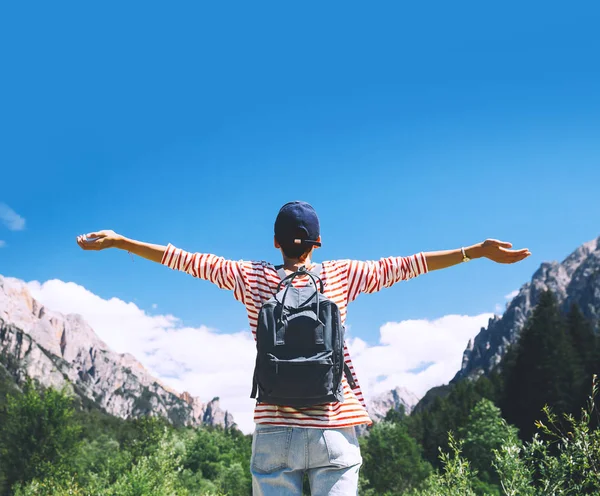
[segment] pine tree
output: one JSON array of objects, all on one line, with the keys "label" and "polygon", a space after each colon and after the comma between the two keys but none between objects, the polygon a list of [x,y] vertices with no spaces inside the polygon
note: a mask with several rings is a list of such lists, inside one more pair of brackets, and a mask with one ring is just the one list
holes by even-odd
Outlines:
[{"label": "pine tree", "polygon": [[405,419],[410,435],[417,440],[422,447],[424,458],[435,467],[439,468],[442,464],[439,455],[439,447],[446,451],[449,449],[448,442],[448,433],[451,431],[455,432],[467,423],[473,408],[483,397],[495,402],[498,393],[499,381],[496,375],[492,374],[491,379],[483,376],[473,381],[466,379],[452,385],[450,391],[446,397],[437,397],[426,410],[413,414]]},{"label": "pine tree", "polygon": [[511,358],[502,366],[505,388],[501,404],[504,416],[508,422],[518,427],[522,439],[530,439],[535,430],[534,422],[542,416],[542,408],[546,405],[550,405],[556,413],[572,413],[577,411],[577,392],[574,387],[577,382],[577,363],[574,350],[566,331],[566,325],[561,317],[556,299],[550,291],[545,291],[540,297],[539,302],[522,331]]},{"label": "pine tree", "polygon": [[578,367],[578,375],[576,387],[578,394],[577,404],[580,408],[584,406],[587,399],[591,391],[592,376],[596,371],[597,338],[590,323],[585,318],[576,304],[572,304],[567,319],[567,324],[568,334],[574,350]]}]

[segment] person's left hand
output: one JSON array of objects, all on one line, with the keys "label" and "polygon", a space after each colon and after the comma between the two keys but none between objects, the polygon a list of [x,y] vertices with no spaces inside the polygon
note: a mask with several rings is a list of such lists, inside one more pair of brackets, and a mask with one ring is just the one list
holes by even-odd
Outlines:
[{"label": "person's left hand", "polygon": [[482,256],[498,263],[509,264],[521,261],[531,255],[529,249],[525,248],[518,250],[511,250],[512,246],[511,242],[505,242],[493,239],[486,239],[480,246]]},{"label": "person's left hand", "polygon": [[123,237],[111,230],[103,230],[83,235],[77,236],[77,243],[83,250],[92,250],[96,251],[114,247]]}]

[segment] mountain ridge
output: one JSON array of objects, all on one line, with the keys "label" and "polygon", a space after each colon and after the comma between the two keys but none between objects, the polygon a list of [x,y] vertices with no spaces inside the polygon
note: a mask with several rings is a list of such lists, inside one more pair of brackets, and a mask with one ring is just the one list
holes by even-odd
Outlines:
[{"label": "mountain ridge", "polygon": [[415,406],[419,403],[419,399],[412,391],[400,386],[390,390],[379,394],[375,396],[367,402],[368,411],[373,421],[379,421],[384,419],[390,410],[403,411],[405,415],[409,415]]},{"label": "mountain ridge", "polygon": [[461,368],[450,382],[451,384],[466,378],[474,378],[490,373],[493,368],[500,363],[509,346],[517,342],[521,331],[543,292],[549,289],[555,294],[562,310],[566,312],[572,304],[577,304],[585,317],[597,327],[600,322],[600,236],[579,246],[561,262],[554,261],[542,263],[534,273],[530,281],[521,286],[518,293],[509,303],[506,310],[502,316],[495,316],[489,320],[487,328],[482,328],[478,335],[468,343],[463,355]]},{"label": "mountain ridge", "polygon": [[133,418],[145,415],[161,415],[176,425],[219,425],[223,427],[232,427],[236,425],[231,413],[221,410],[218,397],[206,403],[184,391],[181,394],[151,375],[133,355],[116,353],[103,341],[95,333],[79,314],[63,314],[50,310],[35,299],[24,282],[17,279],[0,276],[0,362],[17,384],[29,377],[36,380],[44,386],[66,387],[83,400],[91,401],[104,412],[123,418]]}]

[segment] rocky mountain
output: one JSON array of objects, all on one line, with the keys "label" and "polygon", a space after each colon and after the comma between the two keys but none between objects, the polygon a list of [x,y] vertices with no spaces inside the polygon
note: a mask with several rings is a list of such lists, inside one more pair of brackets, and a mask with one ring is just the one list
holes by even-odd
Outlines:
[{"label": "rocky mountain", "polygon": [[368,402],[368,411],[373,421],[381,421],[391,409],[398,411],[402,408],[407,416],[410,414],[415,405],[419,402],[419,398],[415,394],[403,387],[399,387],[376,396]]},{"label": "rocky mountain", "polygon": [[522,328],[538,302],[540,294],[550,288],[555,294],[565,312],[575,302],[581,309],[583,314],[597,327],[600,323],[600,237],[581,246],[562,262],[544,262],[534,274],[531,281],[522,286],[517,296],[511,301],[502,317],[496,316],[490,320],[487,328],[483,328],[473,341],[469,343],[463,355],[462,367],[451,382],[455,382],[465,378],[473,378],[489,372],[498,364],[509,346],[517,341]]},{"label": "rocky mountain", "polygon": [[163,416],[176,425],[217,425],[228,427],[235,425],[232,415],[220,409],[218,397],[206,404],[186,392],[180,394],[150,375],[140,363],[130,354],[120,354],[113,351],[99,338],[81,316],[73,314],[63,315],[46,308],[32,297],[25,283],[19,280],[0,276],[0,369],[11,376],[18,385],[28,376],[45,386],[61,387],[65,386],[80,398],[83,405],[95,405],[107,413],[123,418],[133,418],[148,415]]}]

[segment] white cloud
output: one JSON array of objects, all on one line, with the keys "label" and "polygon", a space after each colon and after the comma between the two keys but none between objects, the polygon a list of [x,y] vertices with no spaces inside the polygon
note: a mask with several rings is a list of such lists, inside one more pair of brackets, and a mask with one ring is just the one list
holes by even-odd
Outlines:
[{"label": "white cloud", "polygon": [[[221,400],[221,407],[231,412],[239,426],[245,432],[251,432],[253,428],[252,414],[253,402],[250,398],[252,373],[255,359],[255,344],[249,331],[230,334],[223,334],[203,326],[197,328],[183,327],[178,319],[171,315],[150,315],[132,303],[128,303],[116,298],[103,299],[79,285],[52,279],[42,284],[36,281],[28,283],[33,296],[49,308],[62,313],[80,313],[103,341],[114,350],[121,353],[128,352],[135,356],[153,375],[180,392],[187,391],[207,402],[217,395]],[[223,361],[225,351],[228,359]]]},{"label": "white cloud", "polygon": [[0,248],[4,247],[6,246],[6,242],[2,240],[0,240]]},{"label": "white cloud", "polygon": [[519,294],[519,290],[515,290],[510,293],[506,295],[505,294],[505,299],[510,300],[511,300]]},{"label": "white cloud", "polygon": [[475,337],[493,315],[488,313],[475,316],[447,315],[436,320],[409,320],[396,323],[386,323],[380,330],[379,344],[370,346],[358,338],[350,339],[348,344],[350,348],[356,370],[367,398],[399,386],[404,387],[421,397],[432,387],[447,383],[452,379],[461,366],[463,352],[469,340]]},{"label": "white cloud", "polygon": [[9,230],[16,231],[23,230],[25,227],[25,219],[19,215],[7,205],[3,203],[0,203],[0,220]]},{"label": "white cloud", "polygon": [[[117,352],[130,352],[153,374],[180,392],[185,390],[205,401],[217,396],[221,398],[221,407],[231,412],[243,432],[251,432],[255,428],[252,420],[253,402],[249,397],[255,357],[255,344],[249,331],[227,334],[202,326],[197,328],[183,327],[178,319],[171,315],[150,315],[135,305],[115,298],[103,299],[78,284],[52,280],[42,284],[35,282],[28,283],[33,296],[51,309],[64,313],[79,313],[86,319],[101,339]],[[450,315],[434,320],[410,320],[382,325],[378,344],[371,346],[359,338],[347,338],[353,360],[366,397],[400,386],[407,388],[420,397],[431,387],[447,383],[460,368],[463,352],[469,339],[473,338],[493,314],[473,316]],[[228,359],[223,360],[225,349]]]}]

